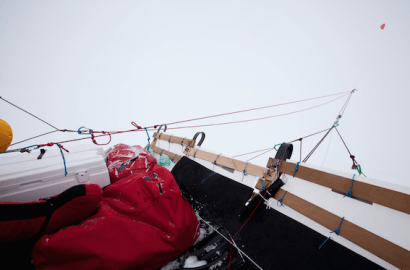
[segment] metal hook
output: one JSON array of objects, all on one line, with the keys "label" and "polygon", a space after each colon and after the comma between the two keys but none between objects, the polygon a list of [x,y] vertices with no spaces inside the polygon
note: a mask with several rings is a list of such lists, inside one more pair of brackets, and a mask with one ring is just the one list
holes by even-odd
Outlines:
[{"label": "metal hook", "polygon": [[164,131],[163,132],[165,133],[167,129],[167,125],[160,125],[157,131],[157,133],[160,133],[161,128],[164,126]]},{"label": "metal hook", "polygon": [[200,140],[197,144],[198,147],[201,146],[205,138],[205,133],[203,132],[198,132],[194,135],[193,140],[197,140],[196,139],[198,136],[199,135],[201,134],[202,135]]}]

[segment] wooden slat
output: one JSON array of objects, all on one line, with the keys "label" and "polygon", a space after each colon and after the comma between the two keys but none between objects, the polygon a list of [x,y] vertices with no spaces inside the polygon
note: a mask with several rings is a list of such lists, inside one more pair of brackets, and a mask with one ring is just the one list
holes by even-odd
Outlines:
[{"label": "wooden slat", "polygon": [[170,143],[181,144],[186,145],[190,147],[195,147],[195,145],[196,141],[191,139],[183,138],[175,136],[162,133],[154,133],[155,141],[158,139],[165,140],[163,141],[168,141],[171,136]]},{"label": "wooden slat", "polygon": [[178,162],[181,158],[183,156],[177,155],[175,153],[159,148],[155,146],[153,147],[152,148],[154,152],[155,153],[160,154],[162,151],[162,155],[163,154],[167,155],[171,160],[172,158],[174,162]]},{"label": "wooden slat", "polygon": [[[362,182],[353,180],[352,194],[356,197],[388,207],[405,213],[410,214],[410,195]],[[340,192],[347,193],[350,189],[351,179],[309,168],[299,164],[298,170],[294,176],[305,180]],[[279,171],[287,174],[292,175],[295,168],[295,164],[282,161],[279,167]],[[270,157],[267,167],[273,163],[279,161]]]},{"label": "wooden slat", "polygon": [[[373,254],[401,269],[410,269],[410,251],[407,250],[387,240],[364,229],[344,219],[340,228],[340,235]],[[342,217],[340,217],[296,196],[289,192],[287,192],[282,201],[283,204],[295,210],[332,231],[339,226]],[[274,199],[279,200],[284,194],[285,190],[281,189],[275,194]]]},{"label": "wooden slat", "polygon": [[[193,148],[191,148],[185,153],[189,156],[194,156],[194,153],[196,158],[202,159],[213,163],[217,157],[216,164],[232,169],[242,172],[245,168],[245,164],[246,166],[246,173],[254,176],[261,177],[267,170],[267,168],[262,167],[249,163],[246,165],[246,162],[241,161],[220,155],[211,153]],[[270,177],[263,177],[271,183],[267,185],[269,186],[272,182]],[[261,181],[258,182],[259,186],[262,186]],[[265,184],[266,186],[266,181]]]}]

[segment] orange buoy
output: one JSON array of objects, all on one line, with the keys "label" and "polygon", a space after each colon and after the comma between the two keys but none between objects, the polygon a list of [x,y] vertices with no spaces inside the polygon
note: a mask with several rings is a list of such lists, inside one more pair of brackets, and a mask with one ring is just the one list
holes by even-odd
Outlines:
[{"label": "orange buoy", "polygon": [[13,137],[12,129],[8,123],[1,119],[0,120],[0,150],[1,152],[6,151],[12,141]]}]

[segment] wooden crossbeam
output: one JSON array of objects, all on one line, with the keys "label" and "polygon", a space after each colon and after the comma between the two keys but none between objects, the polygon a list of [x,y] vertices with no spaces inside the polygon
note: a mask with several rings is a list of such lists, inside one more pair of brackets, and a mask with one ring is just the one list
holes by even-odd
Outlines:
[{"label": "wooden crossbeam", "polygon": [[[394,209],[405,213],[410,214],[410,195],[362,182],[353,180],[352,194],[356,197]],[[351,179],[336,175],[299,165],[298,170],[296,173],[295,177],[341,192],[346,193],[350,190],[351,183]],[[279,167],[279,172],[286,173],[292,176],[295,169],[295,164],[283,161],[282,161]],[[268,162],[268,167],[273,163],[279,161],[276,159],[270,158]]]},{"label": "wooden crossbeam", "polygon": [[[364,229],[345,219],[344,219],[340,228],[340,235],[373,254],[401,269],[410,269],[410,251],[407,250],[385,239]],[[342,218],[309,202],[298,197],[289,192],[287,192],[282,201],[284,205],[289,207],[302,214],[332,231],[339,226],[341,219]],[[285,190],[281,189],[275,194],[274,199],[279,200],[284,195]]]},{"label": "wooden crossbeam", "polygon": [[[216,160],[215,164],[223,166],[238,171],[243,172],[246,165],[246,171],[245,169],[246,174],[249,174],[254,176],[261,177],[267,172],[267,168],[261,167],[250,163],[246,164],[246,162],[227,157],[221,156],[223,155],[218,156],[218,154],[211,153],[201,150],[194,148],[190,148],[185,153],[189,156],[195,156],[197,158],[208,161],[212,163]],[[273,182],[271,176],[264,176],[264,181],[259,180],[256,187],[262,189],[262,185],[266,186],[270,186]],[[270,183],[266,183],[267,180]]]},{"label": "wooden crossbeam", "polygon": [[178,144],[182,144],[191,147],[195,147],[195,145],[196,141],[191,139],[183,138],[163,133],[156,133],[154,134],[155,140],[159,139],[173,143]]},{"label": "wooden crossbeam", "polygon": [[152,147],[152,148],[154,152],[154,153],[161,154],[161,153],[167,155],[171,160],[172,158],[174,162],[178,162],[181,158],[183,156],[179,155],[178,155],[172,152],[165,150],[155,146]]}]

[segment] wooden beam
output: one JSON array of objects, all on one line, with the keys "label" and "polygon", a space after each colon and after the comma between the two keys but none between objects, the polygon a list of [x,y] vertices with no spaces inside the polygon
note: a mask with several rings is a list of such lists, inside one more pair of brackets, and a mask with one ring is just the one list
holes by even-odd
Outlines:
[{"label": "wooden beam", "polygon": [[178,162],[181,158],[183,156],[177,155],[175,153],[159,148],[155,146],[153,147],[152,148],[154,152],[154,153],[161,154],[161,153],[167,155],[171,160],[172,158],[174,162]]},{"label": "wooden beam", "polygon": [[[410,251],[407,250],[391,242],[344,219],[341,226],[339,235],[345,238],[375,255],[395,266],[401,269],[410,269]],[[296,196],[289,192],[287,192],[282,201],[283,204],[295,210],[332,231],[339,226],[342,217],[340,217]],[[284,195],[285,191],[281,189],[275,194],[274,199],[279,200]]]},{"label": "wooden beam", "polygon": [[[191,139],[183,138],[163,133],[156,133],[154,134],[155,140],[154,140],[155,142],[158,138],[159,139],[166,141],[170,141],[172,143],[181,144],[186,145],[190,147],[195,147],[195,145],[196,141]],[[168,139],[171,138],[170,140]]]},{"label": "wooden beam", "polygon": [[[243,172],[246,165],[246,173],[254,176],[261,177],[267,172],[267,168],[261,167],[250,163],[246,164],[246,162],[241,161],[220,155],[211,153],[194,148],[191,148],[185,153],[189,156],[195,156],[197,158],[208,161],[212,163],[216,160],[216,164],[232,169]],[[269,176],[265,176],[264,179],[269,182],[268,186],[273,182]],[[261,188],[263,183],[258,183]],[[264,184],[266,185],[266,181]]]},{"label": "wooden beam", "polygon": [[[354,180],[353,183],[352,192],[353,196],[391,208],[405,213],[410,214],[410,195],[396,191]],[[347,178],[325,172],[299,165],[298,170],[295,176],[302,179],[346,194],[350,189],[352,179]],[[282,161],[279,167],[279,171],[292,176],[295,168],[295,164]],[[273,163],[279,161],[276,159],[270,158],[267,166],[269,166]]]}]

